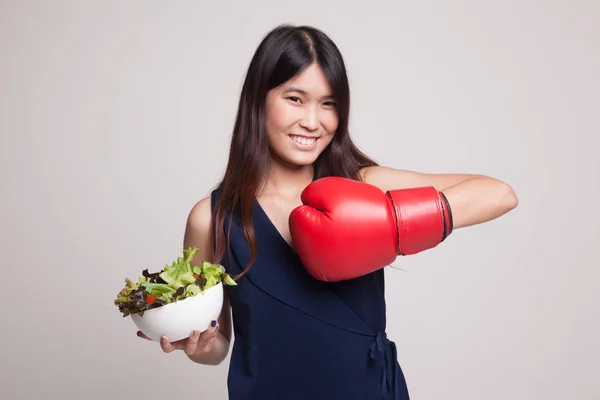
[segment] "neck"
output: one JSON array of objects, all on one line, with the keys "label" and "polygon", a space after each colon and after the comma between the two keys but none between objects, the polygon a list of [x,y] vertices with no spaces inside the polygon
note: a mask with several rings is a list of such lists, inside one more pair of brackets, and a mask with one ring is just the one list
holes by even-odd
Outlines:
[{"label": "neck", "polygon": [[303,189],[312,182],[313,178],[314,170],[312,165],[291,168],[272,161],[269,171],[262,187],[258,194],[269,195],[276,194],[288,198],[298,198]]}]

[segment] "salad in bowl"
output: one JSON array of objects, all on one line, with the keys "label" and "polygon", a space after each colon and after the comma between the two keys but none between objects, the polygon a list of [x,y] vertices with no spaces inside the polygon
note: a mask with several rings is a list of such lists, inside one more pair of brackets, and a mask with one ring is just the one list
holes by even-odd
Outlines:
[{"label": "salad in bowl", "polygon": [[180,257],[170,265],[166,265],[163,270],[150,274],[146,268],[136,282],[126,277],[124,288],[120,290],[114,302],[124,317],[130,316],[137,327],[152,340],[159,341],[161,336],[165,335],[172,341],[184,339],[194,330],[204,331],[212,320],[216,320],[220,314],[223,302],[223,284],[233,286],[238,285],[225,270],[222,265],[203,261],[201,266],[192,265],[193,256],[200,249],[193,247],[184,250],[184,257]]}]

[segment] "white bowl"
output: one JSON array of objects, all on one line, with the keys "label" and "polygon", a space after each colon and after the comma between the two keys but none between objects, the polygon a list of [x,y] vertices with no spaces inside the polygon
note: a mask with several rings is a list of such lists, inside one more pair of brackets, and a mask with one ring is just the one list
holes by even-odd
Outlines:
[{"label": "white bowl", "polygon": [[211,321],[216,320],[219,316],[222,308],[223,300],[223,287],[221,281],[218,284],[197,295],[162,306],[145,311],[142,317],[138,313],[130,315],[134,323],[143,333],[154,341],[159,342],[162,335],[166,335],[171,343],[172,342],[189,337],[193,330],[204,331],[208,328]]}]

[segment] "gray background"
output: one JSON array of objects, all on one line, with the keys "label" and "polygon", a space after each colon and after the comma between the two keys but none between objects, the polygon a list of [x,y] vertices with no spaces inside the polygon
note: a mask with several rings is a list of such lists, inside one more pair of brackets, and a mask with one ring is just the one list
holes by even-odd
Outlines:
[{"label": "gray background", "polygon": [[426,172],[484,173],[509,182],[521,201],[513,213],[487,224],[460,230],[436,250],[398,260],[387,272],[389,335],[395,341],[413,400],[529,400],[600,399],[598,372],[600,325],[598,321],[599,265],[594,247],[599,239],[598,130],[600,79],[600,6],[598,2],[557,0],[367,2],[279,1],[225,2],[175,1],[0,1],[0,117],[2,300],[0,398],[5,399],[148,399],[181,398],[225,399],[228,361],[216,368],[190,363],[182,353],[164,355],[157,344],[137,339],[132,321],[122,318],[112,303],[125,277],[136,278],[145,267],[157,271],[180,254],[186,217],[194,202],[207,195],[223,173],[240,87],[250,58],[263,35],[279,23],[310,24],[325,30],[339,46],[348,65],[352,91],[351,131],[360,147],[384,165]]}]

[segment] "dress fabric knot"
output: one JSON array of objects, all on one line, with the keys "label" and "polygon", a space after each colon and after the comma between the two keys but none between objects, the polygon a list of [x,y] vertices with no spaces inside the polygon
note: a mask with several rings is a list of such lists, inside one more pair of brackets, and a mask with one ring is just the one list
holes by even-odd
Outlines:
[{"label": "dress fabric knot", "polygon": [[398,390],[400,386],[399,379],[399,371],[397,367],[397,351],[395,343],[389,340],[385,332],[379,332],[370,347],[370,356],[371,358],[380,362],[382,367],[381,389],[384,396],[382,400],[397,400],[401,399],[400,394]]}]

